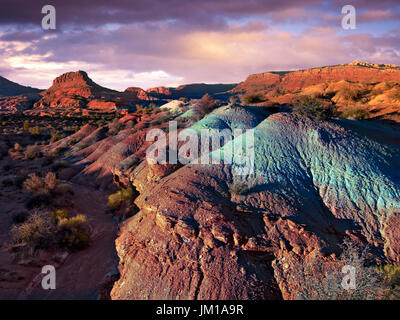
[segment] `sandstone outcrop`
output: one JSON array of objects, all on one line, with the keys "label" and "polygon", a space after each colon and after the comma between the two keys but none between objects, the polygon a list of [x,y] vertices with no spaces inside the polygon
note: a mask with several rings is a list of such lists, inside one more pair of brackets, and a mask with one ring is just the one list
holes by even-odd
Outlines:
[{"label": "sandstone outcrop", "polygon": [[[241,194],[232,194],[228,185],[239,178],[233,175],[232,166],[226,165],[201,166],[193,164],[159,171],[162,175],[154,179],[154,169],[144,161],[139,166],[117,172],[122,176],[117,180],[131,183],[140,194],[134,202],[141,209],[137,214],[123,223],[116,244],[120,262],[119,269],[122,276],[114,285],[111,295],[113,299],[288,299],[296,297],[296,289],[289,276],[304,263],[316,259],[328,263],[340,252],[338,245],[347,237],[374,248],[377,260],[392,263],[399,263],[398,234],[400,230],[397,221],[400,208],[399,161],[398,144],[389,146],[359,136],[357,128],[347,129],[339,122],[316,123],[306,119],[300,119],[288,113],[277,113],[260,122],[254,114],[253,130],[255,138],[255,175],[242,178],[248,188]],[[209,120],[203,119],[207,125],[226,126],[226,121],[215,121],[219,113],[222,117],[233,110],[215,111]]]},{"label": "sandstone outcrop", "polygon": [[234,93],[247,93],[262,92],[277,86],[280,90],[295,92],[309,86],[324,82],[337,81],[344,80],[354,82],[372,82],[399,81],[400,77],[400,68],[367,67],[359,65],[353,65],[343,65],[314,68],[305,70],[281,72],[269,72],[251,75],[243,82],[237,85],[231,92]]}]

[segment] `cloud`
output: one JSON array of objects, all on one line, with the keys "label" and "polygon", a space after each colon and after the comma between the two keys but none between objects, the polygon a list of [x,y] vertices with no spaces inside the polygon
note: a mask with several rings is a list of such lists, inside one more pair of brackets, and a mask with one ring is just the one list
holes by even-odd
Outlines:
[{"label": "cloud", "polygon": [[[205,0],[197,3],[194,9],[194,2],[181,0],[111,1],[82,2],[80,6],[72,6],[78,2],[53,1],[57,9],[57,18],[63,27],[55,32],[47,32],[35,27],[22,27],[23,23],[32,22],[35,15],[28,12],[33,6],[32,2],[28,2],[13,26],[4,13],[0,13],[0,46],[0,70],[2,75],[22,84],[48,88],[53,78],[64,72],[82,69],[101,85],[121,90],[129,86],[149,87],[197,82],[240,82],[249,74],[273,70],[288,70],[349,62],[356,59],[399,64],[399,37],[390,30],[399,26],[394,23],[390,25],[390,29],[378,36],[365,32],[342,32],[340,25],[340,11],[331,3],[322,5],[316,0],[303,1],[300,8],[297,1],[213,1]],[[380,20],[385,21],[396,13],[380,7],[382,3],[391,4],[395,2],[382,0],[378,5],[371,1],[354,1],[361,6],[359,19],[366,24]],[[18,0],[8,3],[10,16],[17,14],[13,8]],[[119,20],[115,17],[120,14]]]},{"label": "cloud", "polygon": [[[119,23],[123,24],[130,23],[170,20],[188,21],[192,24],[198,23],[205,26],[219,21],[221,17],[233,17],[249,15],[261,15],[299,6],[299,2],[295,0],[282,1],[278,0],[258,0],[248,1],[236,0],[224,1],[206,0],[198,1],[176,0],[137,0],[133,1],[119,0],[89,0],[83,1],[79,0],[54,0],[50,3],[56,8],[58,24],[63,25],[69,24],[88,25],[101,25],[107,23]],[[42,3],[35,1],[13,0],[2,0],[2,7],[7,9],[0,11],[0,24],[32,24],[39,25],[42,17],[41,11]],[[320,0],[302,0],[301,6],[317,5],[323,1]]]}]

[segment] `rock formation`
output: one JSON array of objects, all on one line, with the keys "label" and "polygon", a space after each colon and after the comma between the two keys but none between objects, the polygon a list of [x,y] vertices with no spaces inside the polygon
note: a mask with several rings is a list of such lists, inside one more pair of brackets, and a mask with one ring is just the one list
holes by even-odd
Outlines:
[{"label": "rock formation", "polygon": [[[192,164],[166,171],[155,178],[153,168],[145,162],[124,172],[119,171],[121,181],[131,183],[140,194],[135,201],[141,211],[123,223],[116,243],[120,261],[120,278],[113,287],[112,298],[117,299],[264,299],[295,298],[296,289],[289,276],[303,263],[317,259],[328,262],[333,261],[339,250],[338,246],[345,237],[374,248],[377,260],[398,264],[400,255],[397,236],[400,230],[397,223],[400,206],[399,153],[390,147],[359,136],[356,129],[347,129],[339,122],[315,123],[310,120],[299,119],[289,113],[277,113],[260,122],[256,114],[252,124],[256,141],[255,176],[242,178],[248,188],[241,194],[231,194],[228,184],[235,180],[231,166],[225,165],[204,166]],[[233,111],[225,108],[209,116],[216,118]],[[206,116],[203,122],[216,125],[215,119],[208,121]],[[240,122],[233,121],[234,127]]]}]

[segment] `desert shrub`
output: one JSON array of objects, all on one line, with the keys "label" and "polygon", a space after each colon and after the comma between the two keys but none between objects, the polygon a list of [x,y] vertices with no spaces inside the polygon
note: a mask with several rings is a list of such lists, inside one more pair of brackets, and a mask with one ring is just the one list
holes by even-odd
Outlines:
[{"label": "desert shrub", "polygon": [[58,184],[58,181],[56,177],[56,174],[52,172],[48,172],[45,177],[44,180],[45,188],[51,192],[55,190]]},{"label": "desert shrub", "polygon": [[377,269],[378,272],[382,274],[385,278],[387,282],[388,289],[388,293],[387,298],[391,300],[400,300],[400,268],[399,266],[389,265],[385,265],[383,266],[379,266]]},{"label": "desert shrub", "polygon": [[14,146],[14,150],[18,152],[22,151],[23,150],[22,146],[18,143],[15,143]]},{"label": "desert shrub", "polygon": [[24,124],[23,125],[23,129],[27,131],[30,127],[30,124],[28,120],[25,120]]},{"label": "desert shrub", "polygon": [[139,113],[143,113],[144,111],[144,107],[141,105],[137,104],[136,107],[136,112]]},{"label": "desert shrub", "polygon": [[40,152],[40,148],[36,143],[35,145],[31,145],[27,146],[26,151],[25,149],[24,155],[26,159],[30,159],[30,160],[41,157],[42,155],[41,150]]},{"label": "desert shrub", "polygon": [[400,89],[398,88],[397,90],[390,94],[390,98],[395,101],[399,101],[400,103]]},{"label": "desert shrub", "polygon": [[46,153],[46,157],[51,158],[53,159],[58,157],[60,153],[60,148],[58,148],[54,151],[49,151]]},{"label": "desert shrub", "polygon": [[53,130],[51,134],[50,143],[53,143],[65,137],[65,135],[64,135],[57,130]]},{"label": "desert shrub", "polygon": [[12,244],[17,245],[23,245],[34,250],[33,252],[39,249],[46,249],[52,247],[56,247],[65,248],[73,250],[82,249],[86,247],[89,243],[90,238],[86,229],[87,219],[85,215],[79,214],[73,217],[69,217],[68,211],[64,209],[60,209],[50,213],[37,211],[33,213],[22,223],[13,227],[11,233]]},{"label": "desert shrub", "polygon": [[38,193],[45,193],[44,191],[45,187],[44,180],[35,173],[32,173],[28,175],[28,177],[23,184],[24,188],[28,191],[33,194]]},{"label": "desert shrub", "polygon": [[79,250],[84,248],[88,246],[90,241],[90,237],[86,229],[87,219],[86,215],[80,214],[72,217],[68,217],[68,212],[65,210],[58,210],[59,212],[53,216],[56,221],[57,229],[57,244],[61,247],[67,248],[73,250]]},{"label": "desert shrub", "polygon": [[39,127],[37,126],[35,127],[33,127],[29,129],[30,134],[34,136],[42,135],[41,134],[41,132]]},{"label": "desert shrub", "polygon": [[56,229],[55,225],[51,221],[50,216],[46,213],[42,213],[37,211],[33,213],[28,217],[26,221],[18,225],[15,225],[11,230],[11,234],[12,244],[27,245],[31,247],[35,250],[48,248],[54,245],[55,241],[54,234],[56,233]]},{"label": "desert shrub", "polygon": [[59,209],[52,211],[50,214],[51,219],[54,224],[58,224],[59,221],[68,218],[68,211],[65,209]]},{"label": "desert shrub", "polygon": [[74,132],[78,132],[80,129],[81,128],[77,125],[76,124],[73,128]]},{"label": "desert shrub", "polygon": [[326,120],[334,116],[335,112],[333,106],[326,106],[322,105],[319,101],[307,96],[302,96],[296,101],[293,107],[293,112],[298,115],[303,117],[307,117],[317,121],[321,121]]},{"label": "desert shrub", "polygon": [[147,113],[151,113],[157,110],[158,109],[156,105],[153,103],[151,103],[146,110]]},{"label": "desert shrub", "polygon": [[[342,247],[342,252],[338,260],[334,261],[323,260],[320,258],[315,258],[302,264],[294,263],[293,269],[287,270],[288,278],[293,289],[292,293],[296,299],[307,300],[353,300],[386,299],[388,290],[385,278],[382,274],[378,272],[369,259],[368,247],[362,248],[349,240],[346,239]],[[342,285],[344,274],[341,269],[346,265],[355,268],[356,285],[356,289],[344,289]]]},{"label": "desert shrub", "polygon": [[264,101],[262,95],[260,94],[248,94],[244,96],[242,102],[244,104],[250,104],[259,103]]},{"label": "desert shrub", "polygon": [[132,200],[133,196],[133,190],[130,188],[122,188],[122,189],[113,194],[111,194],[108,198],[108,209],[113,210],[120,208],[123,203]]},{"label": "desert shrub", "polygon": [[242,182],[233,182],[232,184],[228,184],[230,194],[233,195],[243,195],[249,188],[249,187],[246,183]]},{"label": "desert shrub", "polygon": [[136,112],[139,113],[145,114],[149,114],[156,110],[157,108],[157,106],[156,105],[152,103],[147,107],[145,107],[141,105],[136,105]]},{"label": "desert shrub", "polygon": [[356,89],[353,89],[346,87],[341,90],[341,95],[342,95],[344,99],[352,101],[356,101],[360,99],[362,96],[362,92]]},{"label": "desert shrub", "polygon": [[369,114],[367,110],[360,108],[355,107],[355,108],[348,109],[344,111],[340,114],[340,117],[343,118],[358,120],[364,120],[369,118]]},{"label": "desert shrub", "polygon": [[52,192],[57,188],[58,182],[55,173],[51,172],[48,172],[44,178],[39,177],[37,174],[33,173],[29,174],[23,185],[25,189],[31,193],[32,194],[47,194]]}]

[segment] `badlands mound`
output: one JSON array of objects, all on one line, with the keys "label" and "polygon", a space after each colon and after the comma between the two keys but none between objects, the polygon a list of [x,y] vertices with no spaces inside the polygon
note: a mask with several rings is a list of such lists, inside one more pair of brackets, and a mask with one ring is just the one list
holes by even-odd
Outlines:
[{"label": "badlands mound", "polygon": [[[134,201],[141,211],[123,223],[116,245],[119,257],[121,278],[115,284],[111,294],[113,299],[274,299],[295,297],[296,285],[290,277],[302,263],[317,260],[327,263],[332,262],[340,251],[339,244],[347,237],[364,246],[368,244],[372,247],[376,261],[398,264],[400,251],[399,242],[399,144],[381,144],[361,136],[357,127],[345,128],[346,120],[318,123],[286,113],[277,113],[257,122],[258,115],[254,114],[253,130],[255,141],[255,174],[239,178],[248,186],[239,194],[232,192],[230,186],[235,180],[231,165],[203,165],[191,164],[166,172],[154,180],[154,170],[146,161],[123,172],[118,170],[118,181],[130,182],[140,194]],[[221,130],[229,123],[225,116],[239,107],[222,107],[201,121],[214,124]],[[240,112],[234,112],[235,118],[240,119]],[[252,112],[244,107],[241,112]],[[222,121],[216,121],[219,112]]]}]

